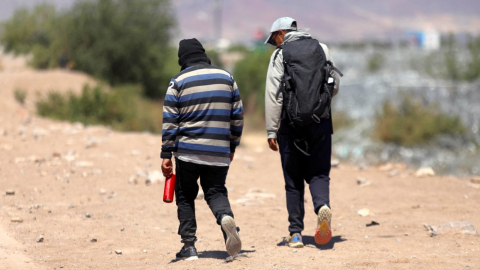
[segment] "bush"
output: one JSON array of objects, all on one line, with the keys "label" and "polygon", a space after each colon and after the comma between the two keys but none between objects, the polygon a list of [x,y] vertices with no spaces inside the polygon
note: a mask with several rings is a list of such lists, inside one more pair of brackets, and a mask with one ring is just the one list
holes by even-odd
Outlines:
[{"label": "bush", "polygon": [[374,132],[376,137],[384,142],[390,142],[405,146],[410,146],[427,143],[432,139],[439,135],[444,134],[455,136],[460,136],[466,134],[466,129],[458,117],[449,116],[441,113],[437,105],[424,106],[419,102],[415,101],[411,98],[405,96],[399,106],[395,106],[392,102],[388,101],[384,102],[382,109],[376,116],[376,122]]},{"label": "bush", "polygon": [[367,63],[367,70],[370,72],[376,72],[380,70],[383,67],[384,63],[384,56],[380,53],[374,53],[368,58]]},{"label": "bush", "polygon": [[16,101],[23,105],[25,104],[25,100],[27,96],[27,92],[25,90],[19,89],[15,89],[14,92],[14,96]]},{"label": "bush", "polygon": [[145,94],[152,98],[159,98],[164,95],[170,80],[172,71],[166,69],[167,62],[171,60],[169,44],[171,37],[171,31],[175,24],[175,20],[168,0],[94,0],[90,1],[78,1],[71,9],[57,15],[53,6],[49,5],[40,5],[31,12],[26,9],[18,10],[10,21],[3,24],[4,32],[0,40],[6,46],[6,50],[18,53],[33,53],[33,59],[31,64],[38,68],[66,67],[80,70],[107,81],[112,85],[135,83],[142,84]]},{"label": "bush", "polygon": [[241,44],[234,44],[228,47],[227,52],[233,52],[248,53],[249,51],[247,47],[245,45]]},{"label": "bush", "polygon": [[105,91],[99,86],[92,88],[87,85],[84,87],[81,95],[76,95],[71,92],[64,94],[57,92],[51,92],[45,97],[40,97],[36,104],[37,112],[39,115],[59,120],[66,120],[72,122],[81,122],[88,125],[100,124],[113,126],[111,127],[115,129],[125,131],[148,131],[156,133],[160,133],[162,129],[161,125],[162,117],[162,108],[160,103],[146,100],[141,97],[142,90],[142,86],[129,85],[115,88],[110,91]]},{"label": "bush", "polygon": [[[217,50],[213,49],[206,49],[206,53],[208,57],[211,61],[211,64],[219,68],[224,68],[224,66],[221,60],[221,55]],[[176,56],[177,55],[177,51],[173,54]],[[178,60],[178,58],[174,58],[177,60]],[[177,67],[179,68],[178,64]]]},{"label": "bush", "polygon": [[265,90],[266,76],[268,68],[268,65],[271,65],[270,58],[273,50],[257,50],[252,52],[248,52],[243,59],[237,62],[235,66],[233,76],[238,85],[244,106],[247,113],[256,113],[264,115],[265,109]]},{"label": "bush", "polygon": [[467,45],[466,46],[458,44],[453,34],[451,34],[442,40],[442,50],[430,53],[425,59],[422,59],[423,67],[413,67],[417,69],[424,69],[426,73],[435,78],[441,78],[456,81],[473,81],[480,78],[480,36],[474,37],[470,37]]},{"label": "bush", "polygon": [[460,80],[462,75],[461,76],[461,71],[458,69],[460,68],[458,58],[457,60],[456,47],[457,47],[455,39],[453,35],[450,35],[446,43],[447,49],[445,53],[444,54],[444,61],[446,69],[445,72],[444,77],[451,80]]},{"label": "bush", "polygon": [[336,47],[340,49],[349,50],[363,50],[367,48],[378,49],[390,49],[394,46],[391,42],[373,41],[361,41],[359,42],[343,42],[336,44]]},{"label": "bush", "polygon": [[470,60],[467,65],[467,71],[465,72],[464,79],[468,81],[472,81],[478,79],[476,78],[480,78],[480,36],[475,37],[477,38],[470,38],[470,40],[468,44],[468,49],[470,53]]},{"label": "bush", "polygon": [[340,130],[347,127],[351,126],[353,124],[353,120],[348,116],[348,114],[342,111],[338,111],[332,110],[332,122],[334,130]]}]

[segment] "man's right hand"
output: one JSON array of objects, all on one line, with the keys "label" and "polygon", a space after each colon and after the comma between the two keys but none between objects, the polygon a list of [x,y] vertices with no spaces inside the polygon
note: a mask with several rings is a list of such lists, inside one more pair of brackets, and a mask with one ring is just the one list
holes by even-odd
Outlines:
[{"label": "man's right hand", "polygon": [[271,150],[275,151],[279,151],[278,150],[277,140],[273,138],[269,138],[268,141],[269,146]]},{"label": "man's right hand", "polygon": [[173,167],[171,159],[164,158],[162,162],[162,166],[161,167],[163,175],[167,178],[167,179],[171,177],[173,173],[172,170]]}]

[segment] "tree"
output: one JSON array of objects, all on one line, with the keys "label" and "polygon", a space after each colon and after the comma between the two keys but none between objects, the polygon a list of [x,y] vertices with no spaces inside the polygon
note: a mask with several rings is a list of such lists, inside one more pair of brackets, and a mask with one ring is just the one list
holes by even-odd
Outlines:
[{"label": "tree", "polygon": [[42,4],[37,6],[31,11],[25,8],[20,9],[16,11],[10,20],[1,24],[2,28],[2,34],[0,37],[0,41],[5,47],[5,51],[17,54],[22,54],[29,53],[35,44],[40,44],[43,46],[49,46],[51,39],[51,28],[53,19],[56,17],[55,6],[47,4]]},{"label": "tree", "polygon": [[236,63],[233,76],[239,87],[243,102],[247,112],[252,113],[259,113],[264,114],[265,92],[266,75],[268,69],[268,65],[272,65],[270,59],[273,50],[255,50],[255,51],[247,53],[244,58]]},{"label": "tree", "polygon": [[100,0],[89,2],[85,1],[77,3],[71,10],[65,14],[62,21],[65,25],[64,42],[66,55],[75,62],[75,68],[107,80],[110,84],[115,85],[123,83],[134,83],[141,82],[148,97],[157,98],[162,96],[162,89],[167,88],[170,78],[165,77],[164,60],[168,58],[169,47],[168,47],[171,35],[170,31],[175,24],[175,20],[172,14],[169,1],[165,0],[138,0],[134,1],[126,0]]},{"label": "tree", "polygon": [[39,6],[32,12],[25,10],[17,11],[12,20],[4,24],[4,33],[1,42],[6,44],[7,50],[13,50],[18,53],[33,53],[32,66],[39,68],[47,68],[65,66],[88,73],[107,81],[113,86],[126,83],[141,83],[146,95],[152,98],[161,98],[165,92],[171,77],[176,74],[171,70],[166,68],[173,60],[169,46],[171,31],[175,26],[176,22],[172,12],[169,0],[93,0],[91,1],[79,1],[69,10],[60,14],[55,14],[55,10],[52,6],[44,5]]}]

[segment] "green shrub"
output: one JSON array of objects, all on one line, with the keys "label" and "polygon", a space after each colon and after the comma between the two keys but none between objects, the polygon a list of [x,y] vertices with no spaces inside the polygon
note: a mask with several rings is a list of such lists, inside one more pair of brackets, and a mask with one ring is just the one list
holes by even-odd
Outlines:
[{"label": "green shrub", "polygon": [[373,41],[362,41],[358,42],[343,42],[336,44],[336,47],[340,49],[353,50],[363,50],[367,48],[380,49],[389,49],[393,47],[393,45],[391,42]]},{"label": "green shrub", "polygon": [[259,113],[260,115],[264,115],[265,107],[265,90],[266,76],[268,68],[268,65],[271,65],[270,58],[273,50],[257,50],[252,52],[248,52],[243,59],[238,61],[235,66],[233,76],[238,85],[244,106],[247,113]]},{"label": "green shrub", "polygon": [[[414,65],[413,68],[419,70],[425,70],[426,73],[435,78],[441,78],[456,81],[473,81],[480,78],[480,36],[474,37],[470,37],[467,46],[462,45],[457,42],[453,34],[451,34],[442,40],[442,50],[433,52],[420,61],[415,61],[416,63],[421,62],[424,66]],[[462,60],[460,55],[465,52],[468,54],[466,58],[468,60]]]},{"label": "green shrub", "polygon": [[[221,55],[217,50],[213,49],[206,49],[206,53],[210,60],[211,60],[211,64],[215,66],[220,68],[224,68],[223,64],[221,60]],[[176,52],[174,53],[175,57],[177,55]],[[174,58],[177,60],[178,60],[178,58]],[[177,67],[179,67],[178,64]]]},{"label": "green shrub", "polygon": [[465,135],[466,129],[458,117],[451,116],[441,113],[437,105],[423,106],[420,102],[416,101],[409,97],[405,96],[399,106],[395,106],[392,102],[388,101],[384,102],[383,106],[380,112],[376,114],[374,133],[377,138],[384,142],[391,142],[399,145],[410,146],[427,143],[435,137],[442,134],[446,134],[454,136],[460,136]]},{"label": "green shrub", "polygon": [[72,122],[81,122],[88,125],[100,124],[113,126],[111,127],[115,129],[125,131],[148,131],[156,133],[161,133],[162,108],[160,103],[143,99],[141,94],[143,90],[141,86],[130,85],[118,87],[108,91],[103,90],[99,85],[93,88],[87,85],[83,89],[81,95],[77,95],[71,92],[64,94],[56,92],[51,92],[45,97],[39,99],[36,104],[38,114],[42,116],[48,117],[59,120],[66,120]]},{"label": "green shrub", "polygon": [[353,120],[348,116],[348,114],[342,111],[337,111],[333,110],[332,113],[332,118],[333,126],[334,130],[340,130],[347,127],[351,126],[353,124]]},{"label": "green shrub", "polygon": [[464,79],[468,81],[472,81],[478,79],[476,78],[480,78],[480,36],[474,37],[476,38],[471,37],[469,42],[468,45],[468,49],[470,53],[470,60],[467,65],[467,71],[465,72]]},{"label": "green shrub", "polygon": [[247,53],[249,52],[248,48],[244,45],[242,44],[234,44],[230,46],[229,47],[227,50],[229,52],[234,52]]},{"label": "green shrub", "polygon": [[14,92],[14,97],[16,101],[22,105],[26,104],[25,103],[25,100],[27,96],[27,92],[25,90],[19,89],[15,89]]},{"label": "green shrub", "polygon": [[384,64],[384,58],[383,54],[379,53],[375,53],[371,55],[370,56],[367,61],[367,70],[370,72],[376,72],[380,70],[383,66]]},{"label": "green shrub", "polygon": [[459,62],[457,58],[456,49],[457,45],[455,39],[453,35],[450,35],[447,40],[446,45],[447,49],[444,54],[444,60],[446,69],[445,72],[444,77],[448,79],[454,80],[458,80],[461,79],[462,75],[461,74]]}]

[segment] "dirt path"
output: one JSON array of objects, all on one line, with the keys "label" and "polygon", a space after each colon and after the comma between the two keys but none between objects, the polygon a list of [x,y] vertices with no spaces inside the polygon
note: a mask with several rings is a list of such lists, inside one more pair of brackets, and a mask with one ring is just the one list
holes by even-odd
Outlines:
[{"label": "dirt path", "polygon": [[[178,224],[175,205],[162,203],[163,182],[147,186],[145,174],[160,169],[159,153],[161,145],[161,136],[144,133],[118,133],[103,127],[84,127],[78,124],[62,123],[36,117],[24,112],[4,88],[1,93],[3,103],[0,107],[0,269],[142,269],[222,269],[226,267],[240,269],[480,269],[480,237],[466,234],[448,234],[431,237],[422,224],[437,225],[453,221],[468,221],[480,228],[480,189],[468,184],[470,180],[451,177],[416,178],[408,168],[398,168],[398,175],[388,176],[393,169],[385,171],[372,167],[362,169],[342,164],[331,172],[331,193],[333,213],[333,240],[328,246],[316,246],[313,239],[316,222],[308,189],[306,189],[305,248],[293,250],[282,245],[282,238],[286,236],[288,227],[284,188],[279,155],[267,149],[264,134],[247,134],[238,150],[227,180],[229,194],[243,243],[244,256],[227,265],[223,263],[226,257],[221,232],[205,202],[196,200],[200,259],[192,262],[174,261],[175,254],[181,247],[180,239],[176,232]],[[359,176],[371,181],[370,185],[360,186],[355,182]],[[358,216],[357,211],[366,207],[372,212],[366,217]],[[22,217],[23,223],[11,223],[11,217]],[[15,195],[4,195],[7,189],[15,190]],[[42,234],[45,239],[41,244],[35,241]],[[373,220],[381,225],[365,226]],[[121,250],[123,254],[117,255],[114,250]]]},{"label": "dirt path", "polygon": [[24,255],[21,249],[21,245],[16,242],[15,240],[8,236],[1,226],[0,229],[0,263],[1,269],[45,269],[38,264],[32,263],[31,259]]}]

